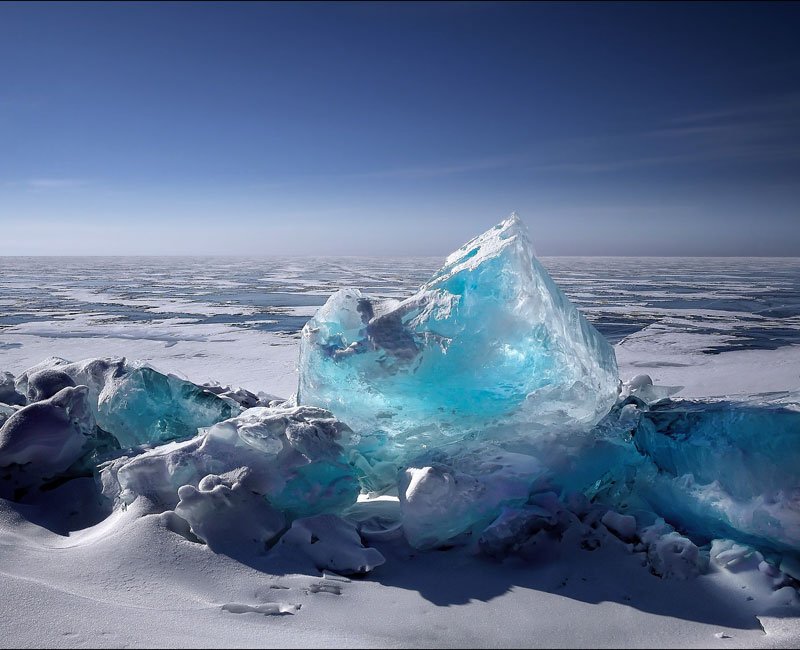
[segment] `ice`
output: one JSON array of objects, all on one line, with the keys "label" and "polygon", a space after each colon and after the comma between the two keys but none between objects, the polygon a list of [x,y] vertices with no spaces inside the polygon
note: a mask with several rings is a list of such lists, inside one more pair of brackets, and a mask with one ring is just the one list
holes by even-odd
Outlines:
[{"label": "ice", "polygon": [[26,402],[25,397],[16,391],[14,377],[12,373],[3,371],[5,372],[0,372],[0,404],[11,405],[24,405]]},{"label": "ice", "polygon": [[47,368],[32,373],[28,376],[26,398],[29,403],[40,401],[50,398],[65,387],[75,386],[75,381],[66,373],[56,368]]},{"label": "ice", "polygon": [[634,446],[653,463],[657,472],[648,472],[646,467],[639,471],[636,489],[655,509],[690,533],[707,537],[732,536],[778,549],[800,549],[800,543],[800,452],[800,410],[794,402],[748,403],[686,401],[656,404],[643,413],[633,437]]},{"label": "ice", "polygon": [[704,572],[708,565],[708,557],[701,554],[699,549],[692,541],[678,533],[661,518],[651,526],[646,528],[642,533],[642,541],[647,547],[647,556],[653,571],[658,575],[665,578],[687,579],[698,575]]},{"label": "ice", "polygon": [[241,469],[222,476],[210,474],[202,479],[196,488],[186,484],[178,490],[179,501],[174,512],[188,523],[192,533],[207,544],[213,551],[244,558],[265,554],[268,544],[284,529],[285,519],[282,513],[271,505],[266,499],[245,487],[249,469]]},{"label": "ice", "polygon": [[601,521],[611,532],[623,539],[630,540],[635,537],[637,530],[637,523],[635,517],[628,515],[622,515],[610,510],[602,517]]},{"label": "ice", "polygon": [[[209,475],[223,476],[227,473],[247,468],[228,486],[232,492],[247,491],[266,499],[272,506],[292,518],[340,510],[356,502],[358,486],[352,467],[348,465],[339,441],[350,430],[326,411],[311,407],[255,407],[234,418],[216,424],[190,440],[166,444],[132,457],[123,457],[105,465],[101,474],[104,494],[118,503],[129,504],[142,495],[162,509],[176,508],[180,499],[188,511],[191,503],[211,503],[216,496],[204,496],[203,492],[212,492],[219,479],[209,479],[204,490],[201,484]],[[228,501],[226,508],[239,507],[241,500],[221,488],[218,493]],[[198,516],[214,517],[212,508],[201,505]],[[185,490],[182,486],[192,486],[199,494]],[[193,527],[203,526],[195,516]]]},{"label": "ice", "polygon": [[541,465],[534,457],[485,447],[426,466],[409,467],[401,474],[398,487],[404,532],[409,543],[416,548],[431,548],[453,543],[460,535],[472,535],[490,523],[504,508],[523,504],[528,500],[533,484],[543,473]]},{"label": "ice", "polygon": [[503,508],[497,518],[481,532],[478,542],[479,548],[485,555],[501,559],[511,554],[514,550],[527,542],[540,531],[552,527],[556,522],[555,516],[549,511],[536,505],[527,505],[520,508]]},{"label": "ice", "polygon": [[0,475],[4,479],[0,484],[0,494],[11,496],[15,491],[36,486],[64,472],[86,452],[94,432],[94,419],[88,404],[86,387],[66,387],[48,399],[23,407],[8,417],[0,429]]},{"label": "ice", "polygon": [[278,543],[279,550],[287,550],[293,553],[302,553],[312,560],[319,570],[329,570],[345,575],[366,573],[385,563],[385,559],[377,549],[364,547],[356,527],[340,518],[329,514],[323,514],[294,521],[291,527],[281,538]]},{"label": "ice", "polygon": [[333,295],[302,330],[298,402],[327,408],[361,434],[372,438],[365,442],[371,460],[405,456],[485,431],[497,423],[522,422],[528,425],[527,436],[551,426],[591,426],[606,414],[616,399],[619,384],[613,348],[564,296],[535,257],[524,226],[515,214],[449,256],[444,266],[412,296],[403,300],[378,301],[354,289],[342,289]]},{"label": "ice", "polygon": [[33,397],[51,390],[53,386],[69,381],[89,387],[88,393],[98,426],[113,435],[122,447],[163,442],[191,437],[197,433],[198,428],[207,427],[238,414],[242,409],[235,401],[218,396],[211,391],[175,376],[162,374],[142,363],[131,363],[122,358],[102,358],[73,363],[57,358],[52,358],[26,371],[16,382],[18,389]]}]

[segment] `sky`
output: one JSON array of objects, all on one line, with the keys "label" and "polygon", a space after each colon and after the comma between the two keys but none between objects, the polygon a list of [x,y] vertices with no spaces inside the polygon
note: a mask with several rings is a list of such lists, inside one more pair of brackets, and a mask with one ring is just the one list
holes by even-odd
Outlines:
[{"label": "sky", "polygon": [[539,255],[800,255],[800,3],[209,3],[4,3],[0,3],[0,255],[174,254],[319,255],[444,255],[514,211],[526,222]]}]

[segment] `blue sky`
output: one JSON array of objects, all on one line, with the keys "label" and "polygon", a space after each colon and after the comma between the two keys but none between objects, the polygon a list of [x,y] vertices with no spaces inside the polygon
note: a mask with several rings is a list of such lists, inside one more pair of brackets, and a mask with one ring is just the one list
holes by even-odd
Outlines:
[{"label": "blue sky", "polygon": [[0,254],[220,254],[443,255],[514,210],[528,223],[539,255],[800,255],[800,4],[638,4],[454,3],[432,4],[1,3],[0,12]]}]

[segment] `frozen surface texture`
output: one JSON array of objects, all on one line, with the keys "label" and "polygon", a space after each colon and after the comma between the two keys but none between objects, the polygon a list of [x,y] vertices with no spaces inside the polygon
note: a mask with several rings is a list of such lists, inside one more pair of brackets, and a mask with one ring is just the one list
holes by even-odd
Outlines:
[{"label": "frozen surface texture", "polygon": [[88,403],[86,387],[66,387],[48,399],[28,405],[11,414],[0,428],[0,475],[4,479],[0,484],[0,494],[7,496],[15,490],[36,486],[64,472],[84,454],[94,433],[94,419]]},{"label": "frozen surface texture", "polygon": [[[292,517],[306,516],[323,512],[340,510],[356,501],[358,486],[352,467],[347,464],[339,439],[350,430],[326,411],[311,407],[257,407],[247,410],[239,416],[219,423],[190,440],[166,444],[132,457],[123,457],[110,463],[103,469],[101,477],[104,493],[117,502],[130,503],[138,496],[144,496],[163,509],[172,509],[181,501],[179,508],[190,514],[191,527],[199,529],[198,517],[214,517],[212,503],[223,504],[227,513],[242,512],[244,495],[248,491],[265,499],[274,507]],[[242,469],[247,469],[231,478],[225,474]]]},{"label": "frozen surface texture", "polygon": [[524,422],[537,429],[555,426],[590,426],[599,420],[615,402],[618,386],[617,368],[613,348],[564,296],[535,257],[524,226],[515,214],[449,256],[441,269],[412,296],[403,300],[378,301],[354,289],[343,289],[334,294],[303,329],[300,356],[299,402],[329,409],[360,434],[376,437],[386,456],[418,453],[422,449],[480,432],[499,422]]},{"label": "frozen surface texture", "polygon": [[290,528],[281,538],[278,543],[280,550],[292,553],[303,553],[313,562],[317,569],[333,571],[338,574],[365,574],[386,561],[378,550],[364,547],[358,531],[354,525],[334,515],[323,514],[311,517],[295,520]]}]

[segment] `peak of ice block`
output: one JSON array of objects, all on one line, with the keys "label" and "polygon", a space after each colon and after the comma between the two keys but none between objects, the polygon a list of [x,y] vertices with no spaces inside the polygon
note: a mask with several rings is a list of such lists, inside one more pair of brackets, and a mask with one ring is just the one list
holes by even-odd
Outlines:
[{"label": "peak of ice block", "polygon": [[496,422],[534,423],[538,425],[592,425],[613,406],[619,386],[614,350],[563,294],[537,260],[522,221],[514,214],[450,255],[439,271],[411,297],[401,301],[373,299],[356,289],[339,289],[306,325],[302,332],[298,402],[327,408],[361,434],[384,436],[391,447],[404,447],[408,453],[480,430]]}]

